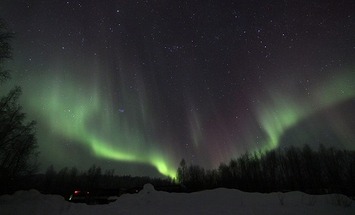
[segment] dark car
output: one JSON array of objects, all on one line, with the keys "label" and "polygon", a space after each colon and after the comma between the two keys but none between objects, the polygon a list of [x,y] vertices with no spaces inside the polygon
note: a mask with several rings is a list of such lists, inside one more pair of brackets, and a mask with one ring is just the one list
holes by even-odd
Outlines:
[{"label": "dark car", "polygon": [[120,194],[120,190],[116,189],[105,189],[85,190],[77,189],[72,192],[68,199],[69,202],[78,203],[84,203],[92,205],[95,204],[107,204],[116,200]]}]

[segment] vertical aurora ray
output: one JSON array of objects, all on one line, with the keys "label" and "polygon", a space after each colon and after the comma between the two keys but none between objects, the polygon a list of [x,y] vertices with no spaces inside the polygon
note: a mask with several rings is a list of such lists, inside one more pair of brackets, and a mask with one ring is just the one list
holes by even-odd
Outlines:
[{"label": "vertical aurora ray", "polygon": [[355,73],[350,71],[345,73],[340,74],[332,79],[324,82],[321,86],[313,90],[310,97],[300,98],[292,97],[292,95],[287,95],[274,92],[271,92],[268,97],[269,99],[262,105],[257,107],[257,118],[262,130],[266,135],[264,143],[263,145],[254,150],[265,151],[274,149],[279,146],[280,139],[284,132],[294,126],[302,120],[319,111],[350,99],[355,99],[355,90],[354,86],[355,80]]},{"label": "vertical aurora ray", "polygon": [[265,106],[261,107],[258,113],[258,119],[262,129],[263,129],[267,136],[267,140],[265,145],[261,149],[262,151],[276,148],[278,145],[280,136],[290,127],[295,124],[296,124],[299,119],[306,114],[307,110],[305,110],[305,106],[299,105],[291,100],[287,98],[283,97],[279,95],[272,99],[270,99],[272,102]]},{"label": "vertical aurora ray", "polygon": [[[34,111],[42,111],[38,114],[45,118],[51,131],[58,135],[82,144],[91,150],[96,157],[120,161],[148,164],[154,166],[161,174],[175,178],[175,167],[169,163],[167,156],[163,156],[161,149],[156,147],[160,144],[154,143],[152,139],[147,140],[144,135],[145,129],[149,129],[140,124],[141,107],[137,107],[137,113],[133,113],[134,117],[126,118],[123,113],[113,111],[108,102],[106,101],[97,87],[85,87],[85,90],[78,90],[74,82],[65,82],[65,86],[61,82],[60,87],[55,83],[41,86],[37,89],[46,89],[46,91],[38,92],[39,96],[28,101],[30,108]],[[41,83],[49,83],[45,81]]]},{"label": "vertical aurora ray", "polygon": [[203,134],[204,136],[202,129],[200,120],[198,114],[194,109],[193,109],[189,111],[189,116],[188,118],[190,127],[190,135],[194,146],[197,147],[203,142]]}]

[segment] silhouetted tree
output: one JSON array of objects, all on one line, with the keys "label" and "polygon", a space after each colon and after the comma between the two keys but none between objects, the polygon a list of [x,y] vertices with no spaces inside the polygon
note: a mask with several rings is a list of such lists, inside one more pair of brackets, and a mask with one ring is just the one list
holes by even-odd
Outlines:
[{"label": "silhouetted tree", "polygon": [[303,181],[305,190],[309,192],[313,192],[322,188],[321,171],[321,167],[320,165],[318,153],[316,153],[307,145],[305,145],[302,150],[302,169]]},{"label": "silhouetted tree", "polygon": [[92,165],[88,170],[87,172],[87,176],[89,189],[97,188],[98,187],[100,183],[101,173],[101,167],[96,167],[96,165]]},{"label": "silhouetted tree", "polygon": [[185,185],[185,184],[189,179],[188,180],[187,169],[187,165],[184,159],[182,159],[180,163],[180,165],[177,170],[177,181],[180,183]]},{"label": "silhouetted tree", "polygon": [[188,176],[189,180],[186,183],[186,184],[192,191],[195,190],[199,190],[204,189],[205,185],[205,171],[203,168],[196,165],[190,165],[188,168],[188,173],[187,173],[189,177]]},{"label": "silhouetted tree", "polygon": [[237,168],[238,168],[237,163],[235,160],[231,160],[229,166],[223,163],[220,164],[218,168],[218,172],[220,176],[219,179],[222,186],[229,188],[236,188],[235,184],[239,184],[240,179],[236,177],[239,176],[239,172]]},{"label": "silhouetted tree", "polygon": [[76,188],[79,184],[79,172],[77,168],[76,167],[72,167],[69,172],[69,185],[70,189],[72,189]]},{"label": "silhouetted tree", "polygon": [[46,192],[51,193],[54,191],[56,176],[57,174],[53,166],[54,165],[50,165],[47,169],[45,173],[44,186],[44,188],[43,188]]},{"label": "silhouetted tree", "polygon": [[355,195],[355,152],[354,151],[348,152],[347,153],[346,161],[347,165],[345,168],[346,170],[346,176],[345,181],[346,185],[345,187],[349,188],[346,190],[346,194],[350,195],[351,194]]},{"label": "silhouetted tree", "polygon": [[102,186],[104,187],[111,188],[115,187],[114,173],[114,169],[110,169],[112,170],[106,170],[103,176],[103,181],[102,179],[103,183]]},{"label": "silhouetted tree", "polygon": [[290,190],[294,190],[301,187],[302,183],[301,182],[303,175],[302,177],[301,164],[301,159],[299,151],[299,149],[293,146],[290,147],[290,148],[286,150],[285,154],[284,159],[286,163],[286,175],[287,179],[286,179],[290,184]]},{"label": "silhouetted tree", "polygon": [[332,147],[330,148],[326,148],[322,145],[320,148],[320,155],[322,159],[324,183],[329,189],[332,192],[337,191],[335,192],[339,192],[341,188],[345,178],[345,172],[343,167],[345,166],[344,154],[343,152]]},{"label": "silhouetted tree", "polygon": [[[37,168],[37,143],[35,135],[35,121],[25,122],[26,115],[22,112],[22,108],[18,103],[19,96],[21,95],[21,87],[16,87],[5,96],[0,99],[0,183],[3,191],[14,189],[18,179],[20,176],[29,175],[35,172]],[[9,76],[9,73],[3,69],[3,61],[11,56],[11,51],[9,41],[13,35],[6,31],[5,25],[0,21],[0,81],[6,80]]]},{"label": "silhouetted tree", "polygon": [[206,184],[206,188],[209,189],[215,188],[219,186],[220,186],[219,181],[220,181],[219,179],[219,175],[217,170],[213,169],[211,170],[206,170],[205,178]]}]

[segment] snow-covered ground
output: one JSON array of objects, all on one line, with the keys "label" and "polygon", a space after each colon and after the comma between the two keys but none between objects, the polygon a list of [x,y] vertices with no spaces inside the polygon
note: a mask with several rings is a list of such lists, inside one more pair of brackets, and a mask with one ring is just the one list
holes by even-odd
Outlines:
[{"label": "snow-covered ground", "polygon": [[344,196],[335,194],[327,195],[310,195],[299,192],[279,193],[264,194],[258,193],[248,193],[237,190],[222,188],[187,194],[188,193],[171,193],[155,191],[152,185],[148,184],[144,188],[140,193],[123,195],[114,202],[107,205],[89,205],[77,203],[70,203],[64,200],[63,197],[54,195],[44,195],[35,190],[25,191],[19,191],[12,195],[8,195],[0,196],[0,215],[35,214],[53,215],[60,214],[86,215],[97,214],[248,214],[252,215],[259,214],[265,215],[267,214],[278,215],[285,214],[289,215],[296,214],[334,215],[355,214],[355,202]]}]

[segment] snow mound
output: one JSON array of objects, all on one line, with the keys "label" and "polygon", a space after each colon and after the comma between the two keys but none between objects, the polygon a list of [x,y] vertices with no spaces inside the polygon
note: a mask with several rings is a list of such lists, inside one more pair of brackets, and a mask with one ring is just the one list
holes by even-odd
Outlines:
[{"label": "snow mound", "polygon": [[149,183],[147,184],[145,184],[143,188],[143,189],[138,193],[142,195],[143,193],[143,195],[148,194],[150,194],[156,191],[153,185]]},{"label": "snow mound", "polygon": [[0,196],[0,214],[5,215],[26,214],[45,215],[49,214],[54,215],[70,214],[74,215],[115,214],[203,214],[233,214],[254,215],[258,214],[263,215],[268,214],[279,215],[283,214],[294,215],[302,214],[317,215],[321,214],[326,215],[330,214],[335,215],[351,215],[355,214],[355,206],[354,201],[343,195],[338,194],[324,195],[310,195],[300,192],[278,193],[262,194],[264,193],[249,193],[231,189],[222,188],[192,193],[169,193],[155,190],[153,185],[147,183],[142,190],[137,194],[129,194],[120,196],[117,201],[104,205],[88,205],[80,203],[70,203],[65,201],[63,197],[52,195],[44,195],[35,190],[25,191],[19,191],[11,195]]}]

